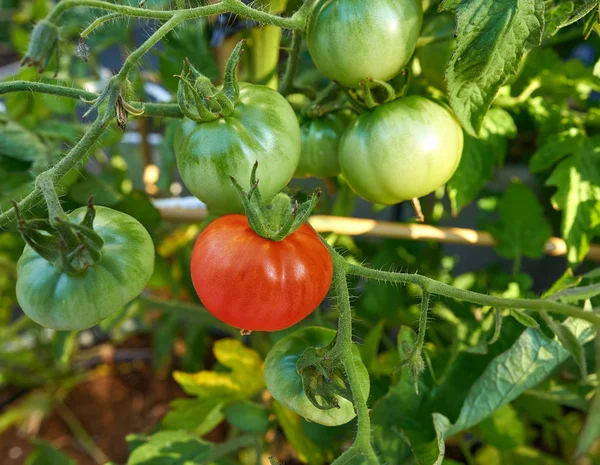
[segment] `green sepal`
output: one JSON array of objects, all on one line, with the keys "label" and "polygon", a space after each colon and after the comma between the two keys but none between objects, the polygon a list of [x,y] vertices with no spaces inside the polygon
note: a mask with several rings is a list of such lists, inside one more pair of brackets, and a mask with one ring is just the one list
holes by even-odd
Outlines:
[{"label": "green sepal", "polygon": [[304,391],[307,397],[316,408],[323,410],[327,410],[339,407],[338,397],[342,397],[352,402],[351,388],[347,379],[345,370],[343,365],[333,353],[333,350],[335,346],[336,338],[327,346],[320,348],[307,348],[296,364],[296,368],[302,379]]},{"label": "green sepal", "polygon": [[181,74],[176,76],[179,80],[177,100],[182,112],[187,118],[200,123],[214,121],[228,116],[233,112],[239,96],[239,84],[237,80],[237,67],[240,61],[244,41],[242,40],[237,45],[229,58],[225,69],[223,86],[219,89],[212,84],[210,80],[199,71],[186,59]]},{"label": "green sepal", "polygon": [[78,274],[102,260],[102,248],[105,241],[93,230],[93,224],[95,217],[95,211],[90,198],[85,216],[79,224],[69,221],[57,216],[52,221],[37,218],[25,221],[21,216],[17,204],[15,207],[18,229],[25,242],[44,259],[52,263],[59,272],[65,271],[70,274]]},{"label": "green sepal", "polygon": [[262,237],[275,241],[281,241],[294,232],[304,224],[317,204],[321,193],[320,189],[316,190],[308,201],[300,205],[296,202],[292,203],[291,199],[285,194],[281,193],[276,196],[271,204],[267,206],[263,202],[258,188],[259,182],[257,177],[258,161],[253,166],[250,178],[251,189],[246,193],[234,177],[229,177],[241,198],[249,224],[252,230]]}]

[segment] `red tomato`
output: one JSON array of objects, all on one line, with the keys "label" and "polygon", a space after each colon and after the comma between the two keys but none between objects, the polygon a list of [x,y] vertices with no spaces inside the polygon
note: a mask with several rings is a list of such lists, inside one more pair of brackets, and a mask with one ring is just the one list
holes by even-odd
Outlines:
[{"label": "red tomato", "polygon": [[331,257],[317,234],[308,224],[304,224],[296,231],[281,241],[277,242],[266,239],[258,235],[251,229],[245,216],[235,214],[221,217],[210,224],[199,236],[193,250],[191,260],[191,277],[198,296],[207,309],[220,320],[230,325],[244,330],[275,331],[287,328],[299,322],[312,312],[325,297],[331,284],[333,268]]}]

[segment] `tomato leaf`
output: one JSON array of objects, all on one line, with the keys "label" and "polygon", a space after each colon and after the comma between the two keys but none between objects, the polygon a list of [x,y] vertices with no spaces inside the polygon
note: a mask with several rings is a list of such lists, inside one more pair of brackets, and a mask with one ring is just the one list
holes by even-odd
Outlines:
[{"label": "tomato leaf", "polygon": [[544,252],[544,247],[551,234],[551,228],[544,216],[542,208],[536,197],[528,187],[518,183],[512,183],[506,190],[499,204],[500,221],[491,227],[491,231],[498,244],[496,248],[499,254],[507,258],[519,258],[525,256],[531,258],[540,258]]},{"label": "tomato leaf", "polygon": [[455,11],[457,18],[457,33],[456,48],[448,64],[446,78],[451,105],[462,124],[469,134],[476,136],[482,125],[484,116],[500,88],[510,76],[516,73],[525,49],[539,44],[544,26],[544,0],[498,0],[491,2],[487,0],[445,0],[440,7],[440,11]]},{"label": "tomato leaf", "polygon": [[476,198],[479,193],[484,187],[487,181],[493,177],[495,166],[502,165],[507,153],[507,138],[514,137],[518,131],[510,114],[501,108],[493,108],[486,114],[478,139],[465,133],[464,146],[462,157],[458,169],[447,184],[448,193],[451,204],[452,214],[457,215],[459,211]]},{"label": "tomato leaf", "polygon": [[134,442],[138,444],[132,452],[126,465],[148,465],[160,463],[162,465],[185,465],[193,463],[202,463],[203,460],[208,458],[213,448],[212,444],[203,441],[198,439],[192,435],[181,431],[167,431],[157,433],[151,436],[133,435],[128,435],[126,439],[129,443]]},{"label": "tomato leaf", "polygon": [[539,329],[540,327],[537,321],[533,318],[522,311],[517,309],[510,309],[510,315],[517,321],[525,327],[535,329]]},{"label": "tomato leaf", "polygon": [[562,225],[562,234],[567,244],[567,257],[570,263],[578,263],[583,259],[589,250],[591,240],[600,234],[600,137],[597,136],[583,140],[581,151],[560,162],[546,182],[546,185],[557,187],[557,191],[552,198],[554,208],[563,212]]},{"label": "tomato leaf", "polygon": [[588,372],[585,352],[583,346],[570,329],[570,328],[558,322],[546,313],[541,313],[544,320],[552,330],[564,348],[568,350],[581,371],[581,379],[583,384],[586,383]]},{"label": "tomato leaf", "polygon": [[221,339],[214,344],[213,350],[217,361],[232,371],[225,372],[208,371],[204,370],[193,374],[176,371],[173,374],[174,379],[180,384],[186,393],[197,396],[201,399],[210,399],[214,402],[219,399],[226,401],[231,401],[247,399],[264,388],[264,381],[262,361],[258,353],[251,349],[244,347],[240,341],[232,339]]},{"label": "tomato leaf", "polygon": [[[562,346],[556,338],[550,340],[539,331],[534,329],[526,329],[509,349],[501,353],[488,363],[479,377],[470,387],[462,405],[458,417],[449,430],[448,435],[454,434],[478,423],[487,417],[495,410],[513,400],[529,388],[535,386],[571,354]],[[593,339],[595,331],[593,325],[585,321],[568,318],[563,324],[571,331],[583,345]],[[468,366],[455,365],[456,374],[464,373]],[[443,403],[443,399],[438,397],[438,402]],[[458,385],[454,385],[454,389],[458,389]]]},{"label": "tomato leaf", "polygon": [[225,417],[229,423],[244,431],[260,434],[264,434],[267,430],[269,426],[269,413],[265,406],[248,401],[240,401],[226,407],[224,410]]},{"label": "tomato leaf", "polygon": [[170,403],[171,409],[164,418],[162,422],[162,427],[166,430],[185,430],[193,434],[199,438],[211,431],[220,423],[225,419],[222,413],[223,403],[215,401],[211,399],[176,399]]},{"label": "tomato leaf", "polygon": [[580,129],[572,127],[567,130],[556,134],[551,134],[544,145],[534,154],[530,161],[530,168],[532,172],[540,172],[546,170],[565,157],[580,152],[584,135]]},{"label": "tomato leaf", "polygon": [[33,451],[27,458],[25,462],[26,465],[75,465],[76,462],[70,458],[51,444],[41,440],[33,440],[34,447]]},{"label": "tomato leaf", "polygon": [[482,438],[485,443],[502,450],[510,450],[525,444],[526,436],[525,426],[520,419],[516,410],[509,404],[507,404],[497,410],[489,417],[479,424],[479,429],[482,434]]}]

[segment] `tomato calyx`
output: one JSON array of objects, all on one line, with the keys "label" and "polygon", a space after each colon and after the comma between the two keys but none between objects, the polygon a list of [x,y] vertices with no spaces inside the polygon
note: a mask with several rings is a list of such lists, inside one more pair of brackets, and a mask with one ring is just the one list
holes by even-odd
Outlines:
[{"label": "tomato calyx", "polygon": [[181,74],[176,76],[179,80],[177,100],[182,112],[187,118],[200,123],[214,121],[232,114],[239,97],[240,91],[237,76],[237,67],[240,61],[242,52],[242,46],[245,41],[241,40],[234,49],[228,60],[225,68],[223,85],[219,87],[214,86],[210,80],[194,67],[188,59],[185,60]]},{"label": "tomato calyx", "polygon": [[306,202],[300,204],[296,201],[292,202],[289,196],[283,193],[276,195],[271,204],[265,206],[258,188],[259,180],[256,176],[258,165],[256,161],[251,172],[250,183],[251,188],[249,192],[244,191],[235,178],[229,177],[241,197],[249,224],[252,230],[260,236],[273,241],[281,241],[298,229],[301,225],[305,223],[315,207],[321,195],[321,190],[317,189]]},{"label": "tomato calyx", "polygon": [[338,397],[342,397],[352,402],[352,395],[343,364],[335,354],[334,349],[337,335],[328,346],[319,348],[311,347],[307,348],[297,362],[296,368],[302,379],[303,387],[306,396],[315,407],[321,410],[340,409]]},{"label": "tomato calyx", "polygon": [[58,217],[47,219],[36,218],[27,220],[23,219],[16,203],[13,203],[17,218],[17,227],[24,241],[43,258],[52,263],[59,272],[64,271],[69,274],[75,275],[83,272],[88,268],[99,262],[102,258],[101,250],[104,243],[103,239],[94,231],[93,226],[95,215],[95,210],[92,202],[94,198],[90,198],[85,216],[79,224],[71,222],[67,219]]}]

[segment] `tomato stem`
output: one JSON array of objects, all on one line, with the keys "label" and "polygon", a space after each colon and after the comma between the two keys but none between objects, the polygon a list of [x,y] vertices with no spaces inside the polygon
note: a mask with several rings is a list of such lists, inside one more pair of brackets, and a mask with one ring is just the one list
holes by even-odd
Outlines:
[{"label": "tomato stem", "polygon": [[346,462],[351,456],[362,454],[370,465],[380,464],[371,444],[371,429],[369,411],[360,386],[360,381],[352,355],[352,319],[349,290],[347,282],[348,264],[342,256],[336,252],[331,256],[334,264],[333,284],[339,313],[338,334],[333,352],[342,362],[346,371],[358,419],[358,426],[356,438],[352,447],[331,464],[338,465]]}]

